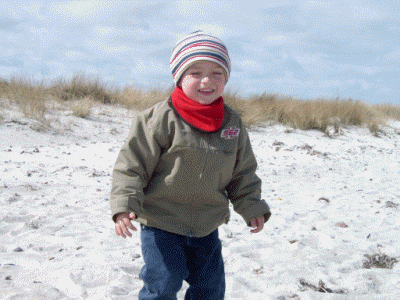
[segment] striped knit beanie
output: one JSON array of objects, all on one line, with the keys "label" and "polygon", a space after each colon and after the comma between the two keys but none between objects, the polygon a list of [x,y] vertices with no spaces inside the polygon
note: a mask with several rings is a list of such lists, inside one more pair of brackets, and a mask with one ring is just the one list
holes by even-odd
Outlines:
[{"label": "striped knit beanie", "polygon": [[198,61],[210,61],[216,63],[224,69],[226,82],[228,81],[231,68],[231,64],[227,49],[223,42],[217,38],[207,34],[202,31],[196,31],[178,41],[173,50],[170,62],[170,66],[175,84],[178,84],[179,81],[184,72],[194,63]]}]

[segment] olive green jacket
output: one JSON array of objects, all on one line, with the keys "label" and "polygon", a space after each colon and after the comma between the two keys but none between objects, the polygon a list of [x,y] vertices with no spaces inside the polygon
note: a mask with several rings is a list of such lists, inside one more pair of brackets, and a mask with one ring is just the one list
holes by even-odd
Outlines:
[{"label": "olive green jacket", "polygon": [[117,214],[124,212],[133,212],[138,216],[137,221],[145,225],[182,235],[200,237],[208,235],[221,225],[229,221],[229,203],[231,202],[235,211],[243,217],[249,227],[252,218],[262,215],[268,220],[271,213],[266,202],[261,199],[261,181],[255,174],[257,166],[248,135],[239,115],[225,105],[225,116],[221,129],[212,133],[200,131],[187,124],[172,107],[171,99],[168,99],[135,116],[128,139],[120,151],[114,167],[110,202],[112,216],[114,221]]}]

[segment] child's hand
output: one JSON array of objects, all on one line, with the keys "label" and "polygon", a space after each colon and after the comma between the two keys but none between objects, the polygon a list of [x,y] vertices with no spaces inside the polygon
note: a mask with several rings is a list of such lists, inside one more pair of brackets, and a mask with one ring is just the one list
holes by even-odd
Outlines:
[{"label": "child's hand", "polygon": [[134,231],[138,230],[132,225],[131,220],[132,220],[136,219],[136,215],[133,213],[125,212],[127,213],[121,213],[117,215],[115,225],[115,230],[116,234],[124,238],[126,238],[126,236],[132,237],[132,233],[128,230],[130,229]]},{"label": "child's hand", "polygon": [[260,217],[256,217],[251,220],[251,227],[256,228],[250,231],[253,233],[257,233],[263,230],[264,224],[264,216],[258,216]]}]

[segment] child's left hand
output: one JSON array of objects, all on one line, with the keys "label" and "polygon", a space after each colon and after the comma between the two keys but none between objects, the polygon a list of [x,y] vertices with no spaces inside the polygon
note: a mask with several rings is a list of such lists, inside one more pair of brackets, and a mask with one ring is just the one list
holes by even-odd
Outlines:
[{"label": "child's left hand", "polygon": [[251,233],[257,233],[263,230],[264,224],[264,216],[262,215],[263,216],[256,217],[251,220],[251,227],[256,228],[252,230],[251,229]]}]

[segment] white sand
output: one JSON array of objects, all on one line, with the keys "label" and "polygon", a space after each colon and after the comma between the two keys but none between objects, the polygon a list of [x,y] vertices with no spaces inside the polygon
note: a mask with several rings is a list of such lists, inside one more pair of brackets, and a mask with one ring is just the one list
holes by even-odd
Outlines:
[{"label": "white sand", "polygon": [[[399,216],[400,192],[400,122],[391,122],[377,138],[366,129],[354,127],[342,128],[341,135],[330,138],[318,131],[299,131],[286,132],[288,128],[278,125],[255,128],[250,134],[259,165],[258,175],[263,179],[263,196],[271,207],[273,215],[261,233],[251,234],[240,216],[234,213],[229,224],[220,228],[227,279],[226,299],[319,299],[400,299],[400,263],[394,264],[392,268],[364,268],[365,255],[379,254],[400,260]],[[132,113],[115,107],[97,106],[89,119],[79,119],[62,110],[52,109],[47,117],[52,128],[43,128],[35,121],[24,118],[16,112],[4,109],[0,110],[0,157],[2,174],[0,182],[0,299],[136,299],[142,283],[137,277],[143,263],[138,232],[132,239],[123,240],[115,235],[109,209],[109,196],[112,168],[120,147],[127,136]],[[183,300],[184,289],[178,297]]]}]

